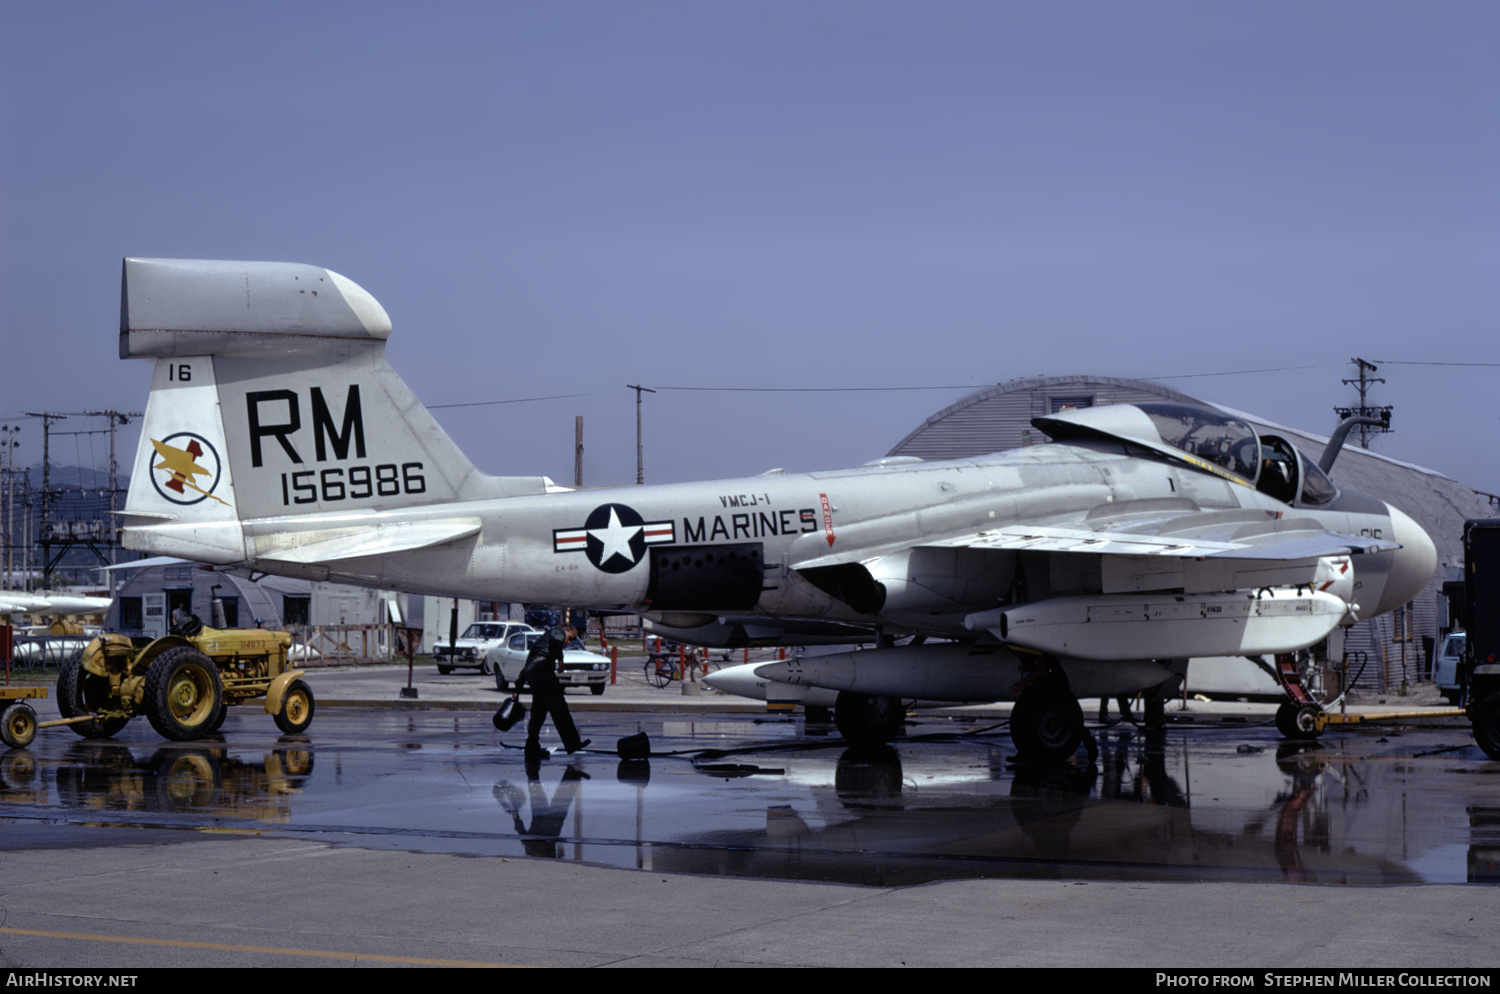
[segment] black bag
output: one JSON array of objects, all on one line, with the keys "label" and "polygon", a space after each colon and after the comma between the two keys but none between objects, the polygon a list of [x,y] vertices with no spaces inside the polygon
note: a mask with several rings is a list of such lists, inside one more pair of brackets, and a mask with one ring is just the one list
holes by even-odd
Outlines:
[{"label": "black bag", "polygon": [[622,760],[642,760],[650,758],[650,745],[647,733],[641,732],[636,734],[624,737],[617,741],[617,753]]},{"label": "black bag", "polygon": [[495,728],[502,732],[508,731],[524,718],[526,714],[526,709],[518,699],[512,698],[505,701],[492,719]]}]

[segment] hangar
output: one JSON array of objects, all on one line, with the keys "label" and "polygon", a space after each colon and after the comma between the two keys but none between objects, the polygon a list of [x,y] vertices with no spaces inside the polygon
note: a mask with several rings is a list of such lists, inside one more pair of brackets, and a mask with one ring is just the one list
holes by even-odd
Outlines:
[{"label": "hangar", "polygon": [[[1334,482],[1385,500],[1411,516],[1430,534],[1439,553],[1439,564],[1428,587],[1402,610],[1336,631],[1318,655],[1335,665],[1348,656],[1350,684],[1359,689],[1377,693],[1397,692],[1403,682],[1415,682],[1429,674],[1434,639],[1450,628],[1443,583],[1462,578],[1462,532],[1465,519],[1496,516],[1495,497],[1481,494],[1436,471],[1346,444],[1330,474]],[[1328,442],[1327,437],[1208,402],[1148,381],[1085,375],[1020,378],[981,389],[931,415],[889,451],[887,457],[917,457],[928,460],[972,457],[1045,442],[1047,437],[1031,426],[1031,419],[1056,413],[1065,408],[1167,400],[1215,407],[1249,421],[1259,431],[1280,435],[1316,460]],[[1225,662],[1202,660],[1189,669],[1189,688],[1221,692],[1270,693],[1278,689],[1268,675],[1257,676],[1240,661]],[[1252,677],[1244,686],[1223,684],[1233,673]],[[1324,673],[1324,681],[1337,681],[1337,674]]]}]

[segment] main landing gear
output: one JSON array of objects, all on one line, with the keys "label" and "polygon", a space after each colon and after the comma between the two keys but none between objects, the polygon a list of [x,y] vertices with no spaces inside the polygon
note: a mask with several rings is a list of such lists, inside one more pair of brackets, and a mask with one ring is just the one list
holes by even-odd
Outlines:
[{"label": "main landing gear", "polygon": [[1072,692],[1066,675],[1056,660],[1045,657],[1036,664],[1011,712],[1010,730],[1018,761],[1051,764],[1063,762],[1072,756],[1081,744],[1088,744],[1091,760],[1097,753],[1097,746],[1084,724],[1082,709]]},{"label": "main landing gear", "polygon": [[845,691],[839,693],[835,702],[834,723],[849,746],[861,747],[884,745],[899,734],[904,726],[906,709],[902,701],[895,698],[871,696]]}]

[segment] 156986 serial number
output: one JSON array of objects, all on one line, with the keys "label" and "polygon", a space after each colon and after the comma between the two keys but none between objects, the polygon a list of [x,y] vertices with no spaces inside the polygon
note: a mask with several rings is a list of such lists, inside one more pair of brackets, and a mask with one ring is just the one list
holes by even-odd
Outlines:
[{"label": "156986 serial number", "polygon": [[281,486],[284,506],[322,502],[327,503],[376,497],[426,493],[422,462],[407,463],[330,468],[281,474]]}]

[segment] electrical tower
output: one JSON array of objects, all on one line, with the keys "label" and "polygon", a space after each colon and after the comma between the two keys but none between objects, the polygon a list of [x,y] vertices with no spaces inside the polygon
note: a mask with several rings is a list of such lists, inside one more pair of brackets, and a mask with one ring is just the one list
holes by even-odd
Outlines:
[{"label": "electrical tower", "polygon": [[58,413],[26,412],[28,417],[42,418],[44,438],[42,469],[43,476],[41,494],[41,525],[40,532],[42,552],[42,589],[49,589],[53,563],[50,556],[51,544],[51,518],[53,493],[50,484],[50,429],[53,421],[66,419],[67,415]]},{"label": "electrical tower", "polygon": [[[119,549],[117,517],[119,489],[116,453],[116,430],[142,417],[140,412],[120,412],[112,410],[62,413],[27,412],[29,416],[42,419],[44,436],[38,541],[42,551],[40,562],[43,588],[51,588],[54,569],[70,549],[83,545],[92,551],[103,566],[117,563]],[[104,507],[90,506],[89,491],[80,477],[78,492],[54,490],[51,484],[50,443],[53,434],[82,436],[108,433],[110,453],[107,517],[103,517]],[[58,433],[52,431],[51,423],[71,416],[108,418],[108,428]],[[69,520],[57,520],[57,508],[60,501],[67,505],[63,511]],[[96,496],[103,498],[106,494],[99,492]]]},{"label": "electrical tower", "polygon": [[[111,537],[109,545],[109,564],[114,565],[117,561],[119,546],[119,537],[117,499],[119,493],[116,451],[116,429],[127,425],[143,416],[141,412],[124,413],[112,410],[85,412],[86,416],[107,418],[109,425],[109,532]],[[113,577],[111,573],[111,588],[113,588]]]},{"label": "electrical tower", "polygon": [[1343,379],[1342,384],[1355,386],[1359,395],[1359,405],[1355,407],[1335,407],[1334,410],[1341,420],[1356,416],[1383,419],[1386,425],[1361,424],[1357,426],[1360,448],[1368,449],[1371,435],[1391,432],[1389,425],[1391,405],[1370,406],[1366,397],[1373,384],[1385,384],[1385,379],[1368,376],[1379,367],[1359,357],[1354,357],[1350,360],[1357,365],[1358,379]]}]

